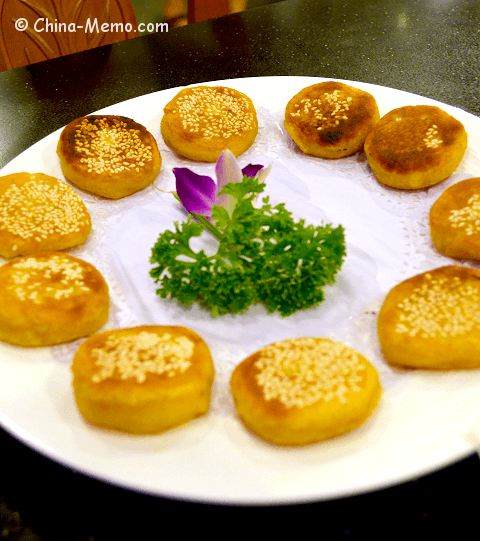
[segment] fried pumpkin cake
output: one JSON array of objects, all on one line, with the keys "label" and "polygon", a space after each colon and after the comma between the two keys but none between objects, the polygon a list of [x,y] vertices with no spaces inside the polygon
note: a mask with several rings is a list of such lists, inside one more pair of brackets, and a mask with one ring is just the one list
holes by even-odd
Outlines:
[{"label": "fried pumpkin cake", "polygon": [[429,215],[429,222],[432,241],[436,249],[447,257],[480,260],[480,178],[472,178],[456,183],[445,190],[432,206]]},{"label": "fried pumpkin cake", "polygon": [[72,365],[74,394],[79,410],[86,420],[97,426],[138,434],[149,434],[158,433],[185,423],[206,413],[209,408],[214,369],[209,349],[201,337],[192,330],[177,326],[140,326],[95,334],[82,343],[75,356]]},{"label": "fried pumpkin cake", "polygon": [[378,181],[390,187],[409,190],[423,188],[437,184],[450,176],[461,163],[467,146],[467,132],[460,122],[437,106],[418,105],[398,108],[391,111],[382,117],[365,141],[365,152],[370,166]]},{"label": "fried pumpkin cake", "polygon": [[78,118],[69,123],[61,133],[57,148],[63,173],[68,180],[82,189],[105,198],[118,199],[130,195],[143,189],[153,182],[159,173],[161,165],[161,158],[155,138],[144,126],[127,117],[112,115],[91,115]]},{"label": "fried pumpkin cake", "polygon": [[298,446],[317,442],[343,434],[360,426],[375,410],[381,394],[381,388],[377,371],[363,356],[344,344],[324,338],[305,337],[276,342],[261,349],[239,364],[231,376],[231,388],[238,415],[249,430],[269,442],[286,446]]},{"label": "fried pumpkin cake", "polygon": [[17,256],[43,252],[64,250],[82,244],[91,232],[91,219],[89,213],[82,200],[68,184],[53,177],[40,173],[31,174],[22,172],[0,177],[0,256],[8,259]]},{"label": "fried pumpkin cake", "polygon": [[161,134],[166,144],[178,154],[195,161],[206,162],[216,162],[223,151],[228,149],[237,157],[248,149],[254,142],[258,132],[258,125],[256,111],[253,103],[248,96],[234,89],[221,86],[208,86],[202,85],[183,89],[164,107],[164,114],[161,121]]},{"label": "fried pumpkin cake", "polygon": [[480,271],[470,268],[452,265],[438,268],[412,277],[393,287],[385,298],[378,317],[378,335],[383,353],[387,361],[393,365],[429,369],[471,369],[480,367]]},{"label": "fried pumpkin cake", "polygon": [[109,306],[109,296],[108,287],[102,275],[94,266],[87,262],[63,252],[49,252],[16,258],[0,267],[0,340],[20,346],[46,346],[70,341],[96,332],[102,327],[108,318]]},{"label": "fried pumpkin cake", "polygon": [[320,83],[304,88],[289,101],[286,107],[284,124],[287,131],[298,146],[304,153],[321,158],[333,159],[347,156],[363,149],[364,143],[367,136],[379,120],[379,111],[375,98],[370,94],[364,91],[336,81],[329,81]]}]

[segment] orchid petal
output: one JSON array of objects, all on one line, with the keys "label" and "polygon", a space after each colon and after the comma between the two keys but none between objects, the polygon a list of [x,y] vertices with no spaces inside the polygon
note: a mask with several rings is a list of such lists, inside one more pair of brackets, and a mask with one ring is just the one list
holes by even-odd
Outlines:
[{"label": "orchid petal", "polygon": [[[215,170],[217,181],[217,193],[221,191],[224,186],[230,183],[242,182],[243,178],[243,175],[235,156],[230,150],[226,149],[222,153],[217,161]],[[225,194],[218,196],[216,204],[225,207],[227,207],[229,200],[229,196]]]},{"label": "orchid petal", "polygon": [[212,206],[216,203],[217,187],[213,179],[207,176],[202,176],[195,173],[187,168],[174,168],[173,170],[176,180],[176,192],[186,210],[191,213],[201,214],[207,216],[211,216]]},{"label": "orchid petal", "polygon": [[256,175],[259,182],[259,183],[263,183],[271,171],[273,164],[273,162],[271,162],[268,167],[263,167],[258,171],[257,175]]},{"label": "orchid petal", "polygon": [[253,164],[248,164],[247,166],[242,169],[242,174],[250,178],[256,177],[258,172],[264,167],[263,165]]}]

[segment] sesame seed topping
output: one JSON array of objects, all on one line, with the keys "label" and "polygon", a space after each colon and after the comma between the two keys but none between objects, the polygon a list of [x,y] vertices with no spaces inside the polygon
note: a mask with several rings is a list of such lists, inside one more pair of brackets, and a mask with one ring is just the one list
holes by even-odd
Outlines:
[{"label": "sesame seed topping", "polygon": [[247,98],[237,94],[231,89],[223,87],[205,87],[189,88],[187,93],[182,93],[176,98],[173,112],[179,115],[184,130],[208,139],[218,138],[227,139],[233,136],[238,136],[255,128],[255,114],[251,109],[251,105]]},{"label": "sesame seed topping", "polygon": [[341,121],[348,120],[348,112],[353,100],[351,96],[345,97],[344,93],[337,89],[332,92],[324,92],[321,97],[315,98],[303,98],[300,102],[293,105],[294,111],[290,113],[292,117],[301,117],[303,121],[315,124],[318,131],[333,128],[340,125]]},{"label": "sesame seed topping", "polygon": [[432,127],[428,128],[424,141],[427,148],[437,148],[443,141],[437,137],[438,133],[437,125],[432,125]]},{"label": "sesame seed topping", "polygon": [[474,194],[468,201],[466,206],[464,208],[451,210],[448,218],[453,228],[461,228],[465,229],[465,233],[470,236],[480,232],[480,194]]},{"label": "sesame seed topping", "polygon": [[78,231],[80,226],[87,226],[90,220],[87,212],[77,194],[67,184],[59,182],[54,184],[46,179],[36,178],[32,175],[31,180],[19,185],[15,183],[11,184],[5,192],[0,195],[0,229],[17,236],[24,240],[33,239],[40,241],[51,235],[65,235]]},{"label": "sesame seed topping", "polygon": [[480,326],[480,289],[469,283],[463,283],[458,276],[444,276],[436,278],[430,273],[426,273],[423,278],[423,283],[414,289],[408,297],[398,304],[398,310],[400,310],[399,320],[395,329],[397,333],[405,333],[413,337],[417,336],[425,338],[460,336]]},{"label": "sesame seed topping", "polygon": [[360,356],[352,349],[339,342],[310,338],[287,340],[273,344],[261,350],[260,356],[255,362],[255,366],[259,371],[255,377],[258,384],[262,389],[265,400],[277,399],[288,408],[295,407],[300,408],[308,406],[318,401],[325,401],[338,400],[344,404],[347,400],[347,394],[361,390],[358,383],[363,379],[359,372],[367,367]]},{"label": "sesame seed topping", "polygon": [[[7,289],[12,290],[19,300],[30,300],[37,304],[52,298],[56,300],[64,299],[91,290],[84,282],[84,272],[82,266],[77,262],[56,255],[43,261],[34,257],[22,258],[12,263],[11,268],[14,269],[9,278]],[[51,286],[45,285],[50,282]]]},{"label": "sesame seed topping", "polygon": [[95,363],[101,370],[92,377],[93,383],[98,383],[108,378],[115,377],[125,380],[129,378],[135,378],[138,384],[144,382],[149,374],[165,375],[171,377],[184,372],[190,367],[195,344],[185,336],[173,337],[168,333],[161,335],[146,331],[142,331],[134,335],[108,336],[104,347],[93,349],[91,353],[95,359]]},{"label": "sesame seed topping", "polygon": [[133,128],[128,128],[128,123],[119,118],[111,116],[107,117],[87,117],[82,119],[75,129],[74,140],[74,151],[81,156],[80,160],[87,168],[89,173],[106,174],[118,174],[129,170],[134,166],[137,171],[142,167],[153,159],[152,146],[144,142],[140,135],[140,130]]}]

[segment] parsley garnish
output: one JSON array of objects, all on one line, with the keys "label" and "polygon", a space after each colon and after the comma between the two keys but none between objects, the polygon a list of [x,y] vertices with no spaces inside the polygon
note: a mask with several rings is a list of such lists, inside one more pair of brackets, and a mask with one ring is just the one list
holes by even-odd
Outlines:
[{"label": "parsley garnish", "polygon": [[[191,217],[184,223],[175,222],[175,231],[168,230],[161,234],[152,250],[151,263],[157,265],[149,272],[158,285],[157,294],[162,298],[176,299],[185,305],[198,302],[216,316],[230,313],[234,314],[247,310],[252,304],[263,303],[270,314],[278,310],[282,316],[288,316],[299,310],[315,306],[324,300],[323,286],[334,283],[335,276],[341,266],[346,253],[343,227],[306,225],[304,220],[296,221],[282,203],[273,207],[266,196],[258,209],[254,205],[255,197],[266,187],[256,179],[244,176],[243,181],[226,185],[220,193],[229,194],[236,203],[230,213],[224,207],[213,205],[212,223],[202,216],[194,215],[200,222]],[[202,250],[194,252],[189,244],[190,239],[201,235],[205,227],[220,241],[215,255],[208,255]]]}]

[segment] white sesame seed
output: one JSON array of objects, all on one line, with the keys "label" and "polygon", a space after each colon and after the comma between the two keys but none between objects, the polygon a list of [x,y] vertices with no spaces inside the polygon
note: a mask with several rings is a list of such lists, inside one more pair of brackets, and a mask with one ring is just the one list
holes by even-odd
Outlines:
[{"label": "white sesame seed", "polygon": [[194,349],[194,344],[191,340],[184,336],[173,337],[168,333],[161,335],[152,332],[142,331],[137,334],[116,336],[112,334],[108,337],[104,347],[93,349],[91,353],[95,359],[95,363],[100,369],[92,378],[93,383],[98,383],[108,378],[118,377],[122,380],[129,378],[135,378],[138,384],[144,382],[149,374],[165,375],[171,377],[184,372],[189,368]]},{"label": "white sesame seed", "polygon": [[359,388],[358,384],[362,378],[359,372],[365,369],[365,365],[358,353],[339,342],[309,338],[287,340],[273,344],[261,350],[259,358],[254,363],[259,372],[256,376],[256,381],[262,389],[264,398],[268,400],[277,399],[288,408],[293,407],[303,408],[320,400],[328,402],[335,399],[346,403],[348,393],[357,392]]},{"label": "white sesame seed", "polygon": [[[78,227],[87,225],[90,220],[88,213],[81,200],[73,190],[65,183],[52,183],[52,179],[37,178],[32,174],[29,180],[22,184],[11,184],[0,196],[0,229],[16,236],[23,240],[33,239],[39,242],[51,235],[55,234],[63,236],[74,232]],[[18,248],[18,244],[14,244],[13,251]]]},{"label": "white sesame seed", "polygon": [[139,130],[128,127],[126,122],[113,116],[105,117],[86,117],[81,120],[75,132],[74,141],[75,152],[81,156],[80,160],[87,165],[89,173],[102,174],[106,172],[117,175],[135,164],[137,172],[139,163],[144,164],[153,160],[152,146],[143,141]]},{"label": "white sesame seed", "polygon": [[426,273],[421,284],[413,290],[409,296],[399,303],[397,308],[400,312],[399,321],[395,329],[397,333],[404,333],[413,337],[418,335],[424,338],[440,336],[445,337],[462,335],[480,326],[480,290],[469,283],[462,283],[457,276],[451,277],[446,276],[435,278],[430,273]]},{"label": "white sesame seed", "polygon": [[229,138],[235,135],[240,135],[244,132],[252,130],[255,125],[255,116],[251,109],[249,101],[244,97],[237,95],[223,87],[203,87],[195,87],[188,89],[188,93],[180,94],[175,100],[175,112],[181,117],[183,129],[206,138]]},{"label": "white sesame seed", "polygon": [[[48,302],[48,299],[53,298],[57,300],[67,298],[89,289],[84,282],[84,270],[78,262],[57,255],[44,260],[32,256],[16,260],[11,264],[13,270],[9,279],[11,283],[7,285],[7,289],[12,290],[20,300],[26,300],[26,290],[31,292],[28,298],[38,304],[42,302]],[[49,288],[49,281],[53,287]]]},{"label": "white sesame seed", "polygon": [[465,233],[469,236],[480,232],[480,194],[474,194],[468,201],[466,206],[460,209],[455,209],[451,210],[448,218],[453,228],[461,228],[465,229]]}]

